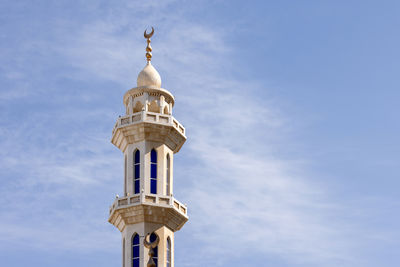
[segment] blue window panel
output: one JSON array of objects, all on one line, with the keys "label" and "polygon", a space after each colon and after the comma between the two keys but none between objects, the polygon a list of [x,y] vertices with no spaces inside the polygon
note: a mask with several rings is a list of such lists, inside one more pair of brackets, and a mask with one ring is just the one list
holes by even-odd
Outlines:
[{"label": "blue window panel", "polygon": [[150,189],[151,193],[156,194],[157,192],[157,157],[157,153],[153,148],[151,151],[151,157],[150,176]]},{"label": "blue window panel", "polygon": [[139,254],[140,248],[140,243],[139,245],[140,239],[138,234],[134,234],[136,235],[132,238],[132,266],[135,267],[139,267],[140,261],[140,252]]},{"label": "blue window panel", "polygon": [[133,258],[139,257],[139,246],[133,246]]},{"label": "blue window panel", "polygon": [[154,248],[154,257],[152,258],[158,258],[158,246]]},{"label": "blue window panel", "polygon": [[133,245],[139,245],[139,236],[140,235],[136,234],[133,239]]},{"label": "blue window panel", "polygon": [[154,242],[157,238],[156,234],[152,233],[150,236],[150,242]]},{"label": "blue window panel", "polygon": [[138,149],[135,153],[135,163],[140,163],[140,152]]},{"label": "blue window panel", "polygon": [[155,179],[151,179],[151,193],[153,194],[157,194],[157,180]]},{"label": "blue window panel", "polygon": [[149,177],[153,178],[157,178],[157,164],[153,164],[152,162],[151,167],[151,176]]},{"label": "blue window panel", "polygon": [[138,179],[139,180],[135,180],[135,194],[139,193],[140,191],[140,180]]},{"label": "blue window panel", "polygon": [[151,152],[151,162],[153,163],[157,163],[157,152],[153,149]]},{"label": "blue window panel", "polygon": [[[157,267],[158,265],[158,246],[154,248],[154,254],[153,259]],[[150,236],[150,242],[154,242],[156,239],[157,238],[155,234],[153,232]]]},{"label": "blue window panel", "polygon": [[133,177],[138,178],[140,177],[140,165],[138,164],[136,165],[135,166],[135,176]]}]

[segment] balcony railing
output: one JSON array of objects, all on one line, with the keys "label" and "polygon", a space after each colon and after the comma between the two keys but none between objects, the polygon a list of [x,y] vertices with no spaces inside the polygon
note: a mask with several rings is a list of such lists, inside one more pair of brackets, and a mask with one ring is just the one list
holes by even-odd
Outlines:
[{"label": "balcony railing", "polygon": [[134,113],[130,115],[123,116],[119,118],[118,119],[113,129],[112,134],[114,134],[117,128],[125,126],[130,125],[136,124],[144,122],[148,122],[171,126],[172,126],[178,130],[181,134],[185,136],[185,129],[182,124],[181,124],[171,115],[162,114],[158,113],[142,111],[140,112]]},{"label": "balcony railing", "polygon": [[110,207],[109,211],[110,215],[117,209],[122,208],[143,204],[160,206],[169,208],[173,208],[182,214],[187,216],[187,206],[181,203],[177,200],[171,196],[161,196],[153,194],[147,194],[141,193],[130,196],[120,197],[116,198],[114,202]]}]

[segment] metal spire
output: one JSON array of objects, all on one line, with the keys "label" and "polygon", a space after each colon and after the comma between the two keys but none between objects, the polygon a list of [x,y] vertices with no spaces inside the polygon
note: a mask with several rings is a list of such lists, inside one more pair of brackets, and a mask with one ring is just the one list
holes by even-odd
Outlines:
[{"label": "metal spire", "polygon": [[152,57],[152,48],[150,44],[151,42],[150,38],[153,36],[154,32],[154,28],[152,26],[152,30],[148,35],[147,30],[147,28],[144,32],[144,38],[148,39],[147,40],[146,55],[146,57],[148,62],[150,62]]}]

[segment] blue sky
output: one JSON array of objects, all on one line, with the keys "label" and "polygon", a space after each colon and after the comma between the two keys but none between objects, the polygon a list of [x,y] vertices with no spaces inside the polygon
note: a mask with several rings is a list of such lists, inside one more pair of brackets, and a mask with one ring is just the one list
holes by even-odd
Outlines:
[{"label": "blue sky", "polygon": [[107,220],[109,205],[122,190],[123,154],[110,143],[111,131],[117,117],[123,114],[122,96],[128,89],[135,87],[137,74],[145,66],[143,29],[152,25],[157,29],[152,41],[153,61],[163,80],[163,87],[175,94],[174,116],[186,127],[188,140],[174,160],[174,191],[176,198],[189,206],[190,221],[176,235],[176,266],[379,266],[399,266],[400,214],[399,178],[400,134],[399,118],[400,6],[398,1],[64,1],[3,1],[0,5],[0,250],[1,266],[120,266],[120,234]]}]

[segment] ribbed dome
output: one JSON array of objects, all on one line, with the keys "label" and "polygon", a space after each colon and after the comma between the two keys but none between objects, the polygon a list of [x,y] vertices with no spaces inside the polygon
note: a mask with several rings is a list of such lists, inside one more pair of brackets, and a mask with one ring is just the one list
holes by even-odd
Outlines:
[{"label": "ribbed dome", "polygon": [[139,74],[137,80],[137,87],[146,86],[161,88],[161,78],[159,74],[156,69],[152,66],[150,62],[148,62],[146,66],[144,68]]}]

